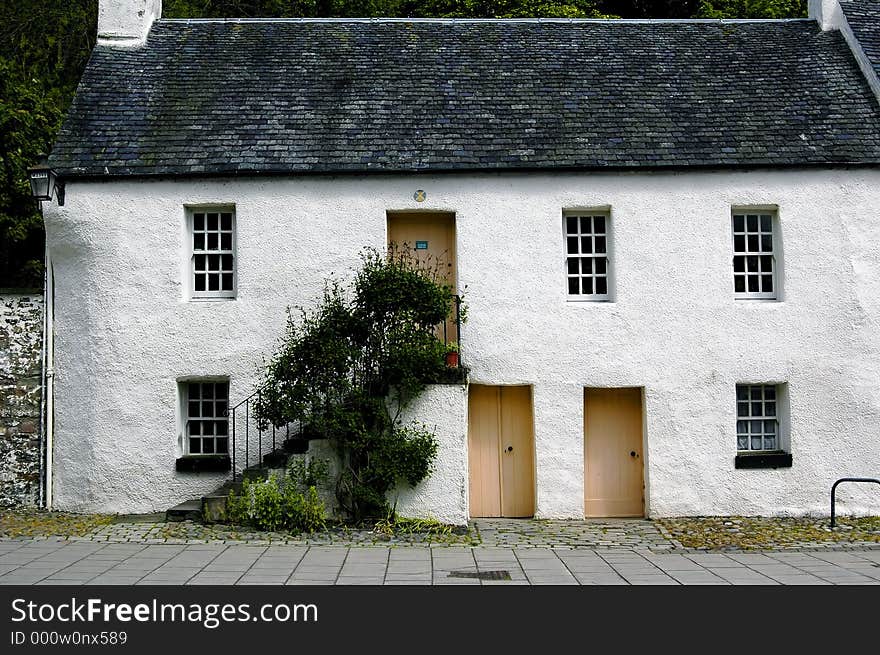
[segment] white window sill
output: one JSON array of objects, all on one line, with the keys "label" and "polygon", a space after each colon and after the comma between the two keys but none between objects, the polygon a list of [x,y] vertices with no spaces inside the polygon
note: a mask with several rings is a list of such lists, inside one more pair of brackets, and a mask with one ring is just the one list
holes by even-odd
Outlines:
[{"label": "white window sill", "polygon": [[781,303],[784,301],[776,297],[763,297],[745,296],[735,295],[735,300],[755,303],[768,303],[772,304],[777,303]]},{"label": "white window sill", "polygon": [[193,297],[189,298],[186,302],[204,303],[205,302],[226,302],[233,301],[237,300],[237,296],[233,296],[229,297],[217,296],[219,297]]}]

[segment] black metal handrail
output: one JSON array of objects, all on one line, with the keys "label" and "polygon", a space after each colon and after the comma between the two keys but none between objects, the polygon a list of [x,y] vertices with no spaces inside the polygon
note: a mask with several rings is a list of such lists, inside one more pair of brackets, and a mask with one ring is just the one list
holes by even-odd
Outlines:
[{"label": "black metal handrail", "polygon": [[866,482],[880,484],[880,479],[872,478],[866,478],[847,477],[839,479],[833,483],[831,490],[831,513],[830,526],[833,530],[835,526],[835,499],[836,489],[839,484],[843,482]]},{"label": "black metal handrail", "polygon": [[[237,421],[237,413],[242,406],[244,407],[245,421],[245,436],[244,441],[245,459],[242,471],[250,466],[250,423],[251,405],[255,399],[258,404],[261,400],[262,394],[266,388],[265,384],[228,410],[227,415],[231,420],[232,424],[230,448],[231,452],[232,478],[236,478],[238,469],[236,465],[237,451],[237,435],[236,431]],[[257,457],[257,466],[262,465],[264,455],[262,446],[264,429],[261,422],[257,420],[256,425],[258,439],[256,451]],[[272,428],[272,452],[277,449],[277,428],[273,423]],[[285,439],[289,438],[290,430],[287,424]]]}]

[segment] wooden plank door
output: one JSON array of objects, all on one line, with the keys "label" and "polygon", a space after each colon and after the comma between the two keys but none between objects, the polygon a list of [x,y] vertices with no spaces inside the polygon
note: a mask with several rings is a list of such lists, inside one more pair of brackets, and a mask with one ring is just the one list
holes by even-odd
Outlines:
[{"label": "wooden plank door", "polygon": [[[438,266],[440,273],[455,291],[457,289],[456,277],[455,214],[433,212],[420,213],[388,213],[388,242],[399,247],[405,246],[413,251],[417,259],[431,267]],[[437,338],[446,343],[458,340],[455,323],[454,307],[450,318],[437,329]]]},{"label": "wooden plank door", "polygon": [[468,441],[470,513],[472,517],[501,517],[501,498],[500,437],[499,395],[497,387],[477,385],[470,385],[468,405]]},{"label": "wooden plank door", "polygon": [[535,506],[534,489],[535,485],[534,470],[534,448],[531,388],[524,386],[500,387],[500,392],[502,484],[502,502],[501,515],[505,517],[530,517],[534,515]]},{"label": "wooden plank door", "polygon": [[413,249],[417,258],[421,261],[438,263],[449,284],[456,287],[455,215],[446,213],[428,212],[426,213],[388,213],[388,242],[401,246],[405,243],[409,249]]},{"label": "wooden plank door", "polygon": [[534,442],[531,391],[531,387],[507,387],[471,385],[469,399],[469,423],[468,434],[470,513],[472,517],[525,517],[534,515],[535,503]]},{"label": "wooden plank door", "polygon": [[616,389],[585,389],[584,406],[584,494],[585,516],[590,517],[613,517],[644,516],[643,463],[643,431],[641,389],[636,388]]}]

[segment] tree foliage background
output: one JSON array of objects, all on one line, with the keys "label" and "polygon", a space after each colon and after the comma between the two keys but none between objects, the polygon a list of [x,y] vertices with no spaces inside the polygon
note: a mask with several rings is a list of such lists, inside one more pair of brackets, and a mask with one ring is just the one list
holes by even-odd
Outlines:
[{"label": "tree foliage background", "polygon": [[[36,162],[38,153],[49,151],[96,39],[98,0],[3,0],[0,4],[0,288],[42,286],[43,229],[41,216],[29,193],[25,170]],[[806,0],[164,0],[163,15],[170,18],[221,17],[510,17],[732,18],[778,18],[806,16]]]}]

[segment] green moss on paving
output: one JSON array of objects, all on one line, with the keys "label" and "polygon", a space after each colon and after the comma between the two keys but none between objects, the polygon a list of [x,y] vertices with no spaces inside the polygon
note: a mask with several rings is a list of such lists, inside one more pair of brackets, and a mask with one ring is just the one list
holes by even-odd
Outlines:
[{"label": "green moss on paving", "polygon": [[113,522],[115,516],[104,514],[84,514],[36,509],[4,509],[0,510],[0,537],[7,538],[59,536],[64,537],[76,537],[88,535],[98,528]]},{"label": "green moss on paving", "polygon": [[470,529],[462,530],[433,521],[424,521],[405,519],[391,524],[380,522],[375,525],[352,526],[331,522],[325,530],[309,534],[259,531],[251,527],[220,524],[207,525],[190,521],[167,523],[161,526],[154,536],[169,541],[264,541],[286,543],[383,545],[405,544],[438,545],[479,545],[480,539]]},{"label": "green moss on paving", "polygon": [[658,519],[657,523],[661,525],[670,537],[681,543],[684,548],[762,550],[829,545],[864,544],[880,544],[880,517],[840,517],[837,521],[837,527],[831,531],[829,518],[759,517],[726,516],[722,517],[681,517]]}]

